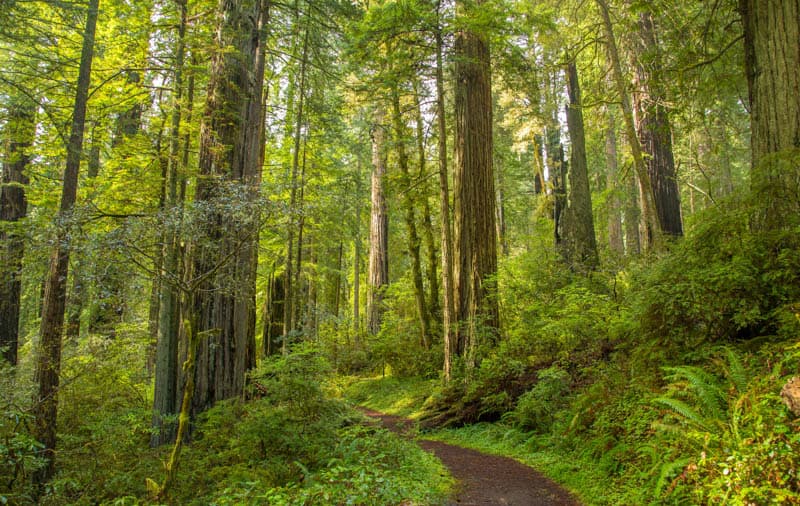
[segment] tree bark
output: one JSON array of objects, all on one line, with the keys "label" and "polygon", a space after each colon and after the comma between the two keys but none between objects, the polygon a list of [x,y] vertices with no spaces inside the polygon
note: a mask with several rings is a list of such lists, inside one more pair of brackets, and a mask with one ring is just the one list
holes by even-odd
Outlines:
[{"label": "tree bark", "polygon": [[46,463],[34,474],[34,483],[39,487],[51,478],[55,470],[55,456],[57,421],[57,410],[61,360],[62,336],[64,329],[67,278],[70,252],[68,243],[70,238],[68,221],[76,201],[79,169],[82,150],[96,27],[100,0],[90,0],[88,5],[70,135],[67,146],[67,155],[58,220],[63,223],[58,227],[56,245],[51,254],[49,272],[46,282],[39,344],[36,357],[34,381],[39,385],[34,398],[33,411],[35,418],[34,436],[44,445],[42,455]]},{"label": "tree bark", "polygon": [[197,414],[221,400],[242,395],[246,373],[255,363],[255,273],[258,224],[258,216],[228,215],[226,201],[220,210],[218,192],[231,185],[238,193],[249,210],[258,197],[260,179],[262,104],[264,72],[264,46],[268,12],[266,0],[221,0],[218,13],[219,25],[216,38],[216,50],[212,58],[206,105],[200,133],[200,176],[195,197],[197,201],[211,204],[216,216],[206,231],[194,260],[194,277],[202,276],[227,257],[231,260],[221,267],[200,287],[194,309],[198,314],[196,334],[205,337],[199,342],[194,379],[195,393],[192,397],[192,413]]},{"label": "tree bark", "polygon": [[388,209],[383,187],[386,170],[384,128],[382,124],[384,117],[384,112],[380,108],[375,111],[374,123],[371,131],[372,143],[371,210],[368,277],[367,328],[370,333],[377,334],[380,330],[384,308],[383,302],[384,292],[389,282],[388,263]]},{"label": "tree bark", "polygon": [[34,142],[36,125],[34,105],[27,101],[15,101],[8,105],[8,114],[4,139],[4,153],[3,168],[0,190],[0,249],[3,253],[4,262],[0,267],[0,348],[7,363],[13,366],[17,363],[21,283],[20,274],[24,252],[24,235],[17,228],[18,222],[27,216],[26,184],[30,183],[25,171],[30,159],[29,151]]},{"label": "tree bark", "polygon": [[436,54],[436,102],[438,167],[440,205],[441,219],[441,250],[443,302],[442,313],[443,339],[444,353],[443,375],[446,382],[451,379],[454,359],[458,352],[457,347],[458,339],[454,325],[457,321],[455,306],[453,251],[454,252],[448,176],[447,143],[447,135],[445,107],[443,59],[443,42],[441,22],[441,0],[437,4],[437,16],[439,23],[435,32]]},{"label": "tree bark", "polygon": [[584,127],[581,96],[577,68],[574,62],[567,64],[567,86],[569,98],[566,114],[571,145],[568,178],[567,206],[565,212],[566,228],[565,226],[564,250],[567,262],[573,269],[583,272],[596,269],[599,263],[592,211],[591,195],[588,176],[588,165],[586,156]]},{"label": "tree bark", "polygon": [[[492,162],[492,107],[489,48],[486,36],[465,28],[456,34],[454,50],[455,62],[455,104],[454,159],[456,263],[454,276],[457,296],[456,308],[459,327],[455,350],[465,358],[467,366],[474,365],[477,360],[476,351],[479,342],[496,342],[499,330],[499,311],[496,296],[497,251],[496,240],[495,205],[496,200]],[[457,16],[468,18],[472,13],[466,2],[456,1]]]},{"label": "tree bark", "polygon": [[286,346],[290,332],[296,328],[295,316],[296,312],[295,305],[295,293],[297,289],[294,285],[296,276],[293,268],[295,246],[294,241],[295,228],[298,227],[297,211],[298,178],[300,167],[300,153],[302,138],[302,126],[304,118],[306,71],[308,55],[308,42],[309,32],[307,27],[305,28],[300,66],[299,96],[293,139],[290,199],[289,208],[289,219],[287,231],[287,249],[285,270],[286,274],[284,279],[285,285],[284,290],[285,296],[283,305],[284,313],[283,319],[284,327],[283,352],[286,352]]},{"label": "tree bark", "polygon": [[265,303],[263,331],[262,334],[263,352],[264,356],[269,356],[274,355],[281,351],[282,346],[278,346],[278,340],[283,334],[284,325],[283,325],[285,297],[285,281],[282,279],[286,272],[276,276],[275,271],[275,266],[273,266],[268,285],[268,291]]},{"label": "tree bark", "polygon": [[756,228],[767,231],[779,230],[786,225],[787,216],[796,216],[800,210],[800,122],[800,21],[800,0],[740,0],[739,8],[744,26],[745,46],[745,69],[748,81],[751,116],[751,143],[752,153],[751,186],[762,204],[753,223]]},{"label": "tree bark", "polygon": [[[167,423],[165,419],[177,413],[178,407],[178,351],[180,311],[180,295],[174,278],[180,277],[179,268],[179,246],[177,236],[178,231],[172,228],[162,232],[161,270],[157,273],[160,280],[160,302],[156,351],[156,369],[152,423],[154,431],[150,443],[153,448],[174,439],[175,431],[175,423]],[[180,169],[179,154],[180,130],[182,121],[183,79],[185,56],[185,34],[187,23],[187,6],[185,0],[176,0],[180,19],[178,29],[176,53],[175,57],[173,109],[171,114],[170,141],[164,185],[166,190],[164,209],[167,213],[179,213],[178,181]]]},{"label": "tree bark", "polygon": [[663,87],[663,73],[656,31],[652,13],[643,11],[639,16],[638,24],[639,28],[635,52],[634,107],[638,137],[643,150],[647,155],[645,160],[659,223],[663,233],[673,237],[683,236],[679,190],[672,146],[670,119],[665,105],[666,99]]}]

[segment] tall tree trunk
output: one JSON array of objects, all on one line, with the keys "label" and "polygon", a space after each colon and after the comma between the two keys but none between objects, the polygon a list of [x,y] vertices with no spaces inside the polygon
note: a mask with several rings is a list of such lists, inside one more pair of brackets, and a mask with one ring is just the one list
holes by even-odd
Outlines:
[{"label": "tall tree trunk", "polygon": [[[156,367],[153,412],[153,432],[150,443],[153,448],[174,439],[175,425],[165,421],[178,410],[178,352],[180,309],[180,295],[176,284],[180,276],[179,269],[179,247],[176,229],[170,228],[162,232],[161,268],[157,276],[160,281],[160,303],[155,363]],[[173,87],[173,108],[171,116],[169,153],[166,162],[164,211],[168,213],[178,213],[180,208],[178,193],[179,173],[182,169],[179,160],[180,129],[182,121],[183,95],[183,79],[185,55],[185,34],[187,23],[187,0],[176,0],[180,19],[178,28]]]},{"label": "tall tree trunk", "polygon": [[295,228],[298,227],[297,214],[298,175],[300,168],[300,153],[302,137],[302,126],[304,119],[305,94],[309,31],[307,26],[304,33],[300,67],[299,96],[293,138],[292,163],[290,188],[289,219],[287,233],[287,247],[284,286],[285,297],[283,306],[284,312],[283,322],[284,327],[283,351],[286,352],[286,346],[290,332],[296,328],[296,323],[294,317],[296,313],[295,302],[296,298],[295,275],[293,266],[295,245],[294,240]]},{"label": "tall tree trunk", "polygon": [[568,265],[580,271],[596,269],[599,263],[592,211],[591,195],[588,176],[588,166],[586,155],[582,103],[577,68],[574,62],[567,64],[567,86],[569,98],[566,114],[571,145],[568,178],[567,206],[565,212],[565,252]]},{"label": "tall tree trunk", "polygon": [[506,212],[505,209],[505,191],[504,168],[502,164],[498,164],[495,168],[497,193],[495,206],[497,231],[496,229],[497,240],[500,245],[500,250],[503,257],[507,257],[509,253],[509,249],[507,237]]},{"label": "tall tree trunk", "polygon": [[751,116],[751,140],[752,156],[751,185],[761,204],[753,226],[766,231],[778,230],[785,226],[787,216],[797,216],[800,211],[800,162],[800,62],[800,0],[739,0],[739,9],[744,24],[745,46],[745,69],[748,81]]},{"label": "tall tree trunk", "polygon": [[640,194],[641,214],[645,230],[642,246],[645,251],[661,248],[661,228],[655,205],[655,200],[641,145],[638,139],[633,112],[628,91],[626,87],[626,79],[622,71],[619,53],[608,7],[607,0],[596,0],[603,20],[603,26],[609,58],[611,63],[613,80],[620,100],[625,128],[625,133],[634,161],[634,166]]},{"label": "tall tree trunk", "polygon": [[423,234],[427,255],[427,261],[428,265],[427,276],[429,288],[428,309],[431,321],[438,317],[441,310],[439,306],[439,279],[437,269],[437,251],[428,190],[427,157],[425,139],[423,111],[420,97],[421,93],[419,79],[414,79],[414,97],[415,101],[418,165],[419,169],[418,176],[421,183],[421,197],[423,204]]},{"label": "tall tree trunk", "polygon": [[[497,339],[499,330],[499,311],[496,296],[497,251],[496,242],[495,205],[496,200],[492,162],[492,103],[490,77],[490,62],[488,42],[485,36],[465,28],[456,34],[454,47],[455,65],[455,105],[454,160],[456,261],[454,278],[456,283],[458,331],[457,352],[465,357],[468,366],[476,362],[476,349],[480,341],[493,342]],[[457,16],[468,19],[472,14],[470,4],[457,0],[456,5]]]},{"label": "tall tree trunk", "polygon": [[[216,50],[212,58],[205,112],[201,125],[199,158],[200,176],[195,197],[197,201],[211,204],[215,209],[220,202],[218,193],[231,183],[250,212],[257,199],[260,179],[262,104],[264,72],[264,47],[267,18],[267,4],[265,0],[222,0],[219,6],[218,18],[220,23],[216,38]],[[196,414],[220,400],[242,395],[246,373],[255,363],[255,270],[258,227],[257,216],[228,215],[226,210],[229,204],[224,201],[222,208],[215,211],[215,223],[209,224],[194,260],[194,278],[213,271],[199,290],[194,309],[198,315],[197,335],[209,336],[200,340],[196,361],[195,392],[192,398],[192,412]],[[216,244],[206,246],[204,242],[209,241]]]},{"label": "tall tree trunk", "polygon": [[436,102],[438,153],[438,166],[441,221],[441,251],[443,306],[442,317],[444,356],[443,373],[445,381],[451,380],[454,360],[458,353],[458,340],[455,326],[457,319],[455,304],[454,264],[453,257],[454,246],[450,208],[447,150],[447,134],[445,108],[443,59],[443,42],[441,20],[441,0],[437,0],[437,7],[438,25],[435,32],[436,52]]},{"label": "tall tree trunk", "polygon": [[[78,247],[77,259],[73,260],[74,264],[72,271],[72,286],[68,294],[65,336],[68,341],[79,339],[81,327],[81,318],[87,297],[87,284],[94,275],[86,270],[90,266],[95,267],[96,259],[90,258],[88,248],[82,252]],[[101,142],[96,120],[91,131],[91,141],[89,152],[86,175],[90,180],[94,179],[99,175],[100,165],[100,151]]]},{"label": "tall tree trunk", "polygon": [[383,299],[385,290],[389,282],[388,261],[388,209],[383,187],[386,170],[385,147],[385,135],[383,123],[385,113],[380,108],[375,111],[374,123],[371,130],[372,144],[371,210],[370,225],[367,314],[367,328],[371,334],[377,334],[380,330],[384,308]]},{"label": "tall tree trunk", "polygon": [[609,194],[608,215],[608,223],[607,221],[609,249],[615,254],[620,257],[624,254],[624,247],[622,227],[622,211],[620,195],[621,191],[619,176],[616,131],[616,125],[613,113],[606,111],[607,123],[605,131],[606,137],[605,147],[607,178]]},{"label": "tall tree trunk", "polygon": [[60,374],[62,338],[64,324],[69,258],[69,217],[75,205],[88,99],[99,0],[90,0],[88,6],[70,134],[67,146],[67,155],[59,213],[59,220],[62,224],[58,227],[56,245],[51,254],[49,271],[45,289],[39,346],[37,351],[34,380],[39,386],[34,398],[33,410],[35,421],[34,436],[44,446],[42,455],[46,463],[34,474],[34,481],[38,487],[50,479],[55,469],[55,458],[58,394]]},{"label": "tall tree trunk", "polygon": [[400,107],[400,98],[396,82],[392,90],[392,100],[393,122],[398,162],[402,179],[406,226],[409,238],[408,251],[411,258],[412,268],[412,276],[415,298],[420,326],[420,343],[426,350],[429,346],[429,330],[430,324],[425,299],[420,250],[420,239],[418,234],[414,209],[415,205],[414,188],[410,174],[408,156],[405,145],[405,130]]},{"label": "tall tree trunk", "polygon": [[354,257],[353,274],[354,278],[353,285],[353,325],[355,333],[355,343],[357,347],[360,343],[360,339],[359,334],[361,329],[360,302],[360,280],[361,258],[361,206],[357,203],[361,201],[362,186],[361,173],[361,161],[360,157],[356,161],[357,168],[356,181],[355,229],[353,241],[354,243]]},{"label": "tall tree trunk", "polygon": [[663,233],[676,238],[683,235],[678,184],[672,146],[670,119],[665,105],[666,99],[663,84],[663,73],[658,42],[652,12],[642,12],[639,16],[639,28],[635,54],[634,107],[638,137],[643,150],[647,154],[646,165],[659,223]]},{"label": "tall tree trunk", "polygon": [[17,364],[21,282],[20,274],[24,252],[24,235],[15,226],[27,215],[27,203],[25,188],[29,181],[25,171],[30,158],[29,151],[34,142],[36,125],[35,108],[31,102],[14,99],[7,107],[8,113],[4,135],[4,155],[0,192],[0,250],[4,259],[0,269],[0,347],[3,357],[9,365]]}]

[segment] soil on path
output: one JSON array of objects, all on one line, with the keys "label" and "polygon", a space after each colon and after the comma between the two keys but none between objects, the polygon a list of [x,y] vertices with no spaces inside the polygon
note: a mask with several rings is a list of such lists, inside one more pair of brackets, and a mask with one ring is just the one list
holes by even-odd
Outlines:
[{"label": "soil on path", "polygon": [[[504,505],[525,506],[580,506],[579,502],[564,489],[535,470],[509,458],[484,454],[477,451],[435,441],[419,440],[418,444],[441,460],[458,482],[457,491],[448,504],[452,506]],[[372,410],[361,409],[367,416],[378,419],[388,429],[401,434],[408,434],[413,425],[412,421],[399,417],[383,414]]]}]

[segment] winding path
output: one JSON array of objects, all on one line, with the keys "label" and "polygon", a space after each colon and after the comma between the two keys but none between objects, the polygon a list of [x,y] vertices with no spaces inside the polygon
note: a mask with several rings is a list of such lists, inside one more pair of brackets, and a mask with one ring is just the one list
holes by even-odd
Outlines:
[{"label": "winding path", "polygon": [[[580,506],[579,502],[567,491],[554,482],[534,470],[510,458],[485,454],[477,451],[435,441],[419,440],[418,444],[441,460],[459,483],[455,494],[449,502],[449,506],[475,506],[502,505],[525,506]],[[368,416],[379,420],[388,429],[402,434],[407,432],[413,424],[410,420],[362,408],[361,411]]]}]

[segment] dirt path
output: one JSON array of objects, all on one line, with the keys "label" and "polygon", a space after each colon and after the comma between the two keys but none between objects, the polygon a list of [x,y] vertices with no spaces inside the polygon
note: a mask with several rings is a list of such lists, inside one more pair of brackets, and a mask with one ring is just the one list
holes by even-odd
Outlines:
[{"label": "dirt path", "polygon": [[[550,505],[561,506],[579,506],[579,502],[565,490],[554,482],[532,469],[512,459],[484,454],[474,450],[459,447],[435,441],[419,440],[418,444],[441,460],[458,482],[458,489],[448,505],[468,506],[499,505],[530,506]],[[403,434],[407,433],[412,426],[412,421],[366,409],[361,409],[366,415],[377,419],[390,430]]]}]

